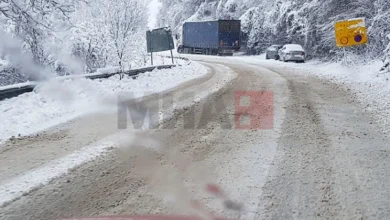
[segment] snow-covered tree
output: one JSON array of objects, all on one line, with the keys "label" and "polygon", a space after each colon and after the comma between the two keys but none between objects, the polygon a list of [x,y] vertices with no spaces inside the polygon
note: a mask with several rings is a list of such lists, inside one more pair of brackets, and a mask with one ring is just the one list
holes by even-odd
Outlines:
[{"label": "snow-covered tree", "polygon": [[106,15],[107,10],[104,6],[102,1],[98,0],[86,5],[81,5],[72,17],[72,23],[75,24],[68,32],[66,38],[66,47],[70,49],[69,54],[77,59],[82,61],[85,65],[85,72],[94,72],[96,69],[104,67],[109,63],[110,39],[107,27]]},{"label": "snow-covered tree", "polygon": [[375,17],[374,17],[372,25],[370,29],[371,32],[375,33],[375,38],[373,39],[376,45],[379,45],[379,49],[385,47],[384,51],[384,64],[381,70],[383,72],[390,72],[390,18],[389,13],[390,15],[390,2],[386,0],[377,0],[374,5],[375,5]]},{"label": "snow-covered tree", "polygon": [[13,49],[9,47],[0,47],[0,59],[1,63],[0,74],[0,79],[4,84],[36,79],[26,69],[22,70],[20,64],[24,63],[16,61],[15,57],[29,57],[36,66],[41,68],[36,72],[55,72],[60,75],[73,74],[79,74],[85,72],[92,72],[99,68],[107,66],[120,66],[125,69],[133,64],[142,64],[137,60],[144,60],[143,56],[139,57],[140,51],[146,50],[145,35],[147,20],[147,1],[141,0],[121,0],[115,1],[105,0],[0,0],[0,30],[4,31],[1,40],[5,41],[5,36],[18,42],[17,50],[20,54],[16,56],[5,49]]},{"label": "snow-covered tree", "polygon": [[[263,0],[233,0],[185,1],[162,0],[163,6],[160,14],[178,33],[184,21],[219,19],[241,19],[243,30],[243,46],[249,53],[260,53],[271,44],[299,43],[303,45],[308,51],[309,56],[330,59],[338,59],[348,54],[354,54],[360,56],[360,60],[376,59],[384,54],[384,50],[390,42],[387,37],[390,26],[389,20],[389,0],[383,0],[277,0],[273,1]],[[369,45],[344,49],[337,48],[334,33],[334,25],[337,20],[356,18],[364,16],[369,32]],[[209,5],[209,10],[216,10],[203,13],[205,5]]]},{"label": "snow-covered tree", "polygon": [[3,27],[9,32],[15,35],[24,41],[29,49],[35,61],[40,64],[47,65],[49,61],[47,52],[45,49],[45,42],[51,37],[55,37],[54,33],[60,29],[72,24],[68,23],[71,13],[75,12],[75,5],[81,0],[4,0],[0,0],[0,20],[3,24]]},{"label": "snow-covered tree", "polygon": [[120,0],[116,1],[104,0],[97,0],[92,3],[79,9],[74,16],[75,23],[78,22],[73,29],[69,37],[73,55],[85,61],[88,73],[94,70],[108,65],[113,66],[120,66],[122,70],[125,68],[130,68],[133,61],[137,59],[143,59],[137,57],[139,50],[145,50],[146,43],[144,43],[147,20],[147,13],[145,1],[140,0]]},{"label": "snow-covered tree", "polygon": [[145,28],[147,24],[147,9],[145,4],[143,0],[119,0],[115,1],[109,1],[106,6],[107,10],[106,17],[108,26],[108,31],[114,47],[119,67],[123,70],[125,66],[129,68],[129,64],[124,64],[124,59],[129,56],[132,51],[128,50],[131,45],[134,46],[134,42],[138,43],[139,34],[140,32],[145,33]]}]

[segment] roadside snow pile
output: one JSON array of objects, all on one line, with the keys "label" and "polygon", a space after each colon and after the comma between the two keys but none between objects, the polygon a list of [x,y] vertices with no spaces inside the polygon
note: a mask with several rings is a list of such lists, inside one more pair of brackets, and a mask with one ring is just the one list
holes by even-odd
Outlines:
[{"label": "roadside snow pile", "polygon": [[0,144],[13,136],[23,136],[35,133],[41,131],[83,115],[96,112],[107,111],[115,111],[117,106],[117,96],[124,93],[133,95],[135,97],[141,97],[148,94],[161,92],[165,90],[170,89],[184,82],[201,76],[207,73],[207,69],[198,63],[192,63],[188,65],[179,66],[171,69],[157,70],[142,74],[136,79],[126,76],[120,81],[118,75],[112,77],[108,79],[95,80],[72,78],[64,80],[54,79],[40,84],[36,87],[35,92],[27,93],[15,98],[5,100],[0,102],[0,120],[2,123],[2,127],[0,135]]},{"label": "roadside snow pile", "polygon": [[19,88],[27,86],[32,86],[32,87],[36,85],[38,83],[34,82],[24,82],[26,83],[21,83],[13,84],[5,86],[1,86],[0,89],[0,91],[4,90],[11,89]]},{"label": "roadside snow pile", "polygon": [[352,67],[344,67],[338,64],[308,64],[306,68],[308,72],[313,73],[319,76],[330,80],[339,84],[346,86],[349,91],[355,95],[357,99],[364,107],[367,111],[371,113],[373,118],[385,133],[390,133],[390,82],[389,80],[390,74],[377,74],[383,63],[379,61],[367,65],[363,65]]},{"label": "roadside snow pile", "polygon": [[288,70],[298,74],[302,73],[310,75],[315,75],[319,77],[330,81],[342,86],[352,93],[365,109],[367,111],[371,114],[373,118],[381,128],[384,133],[390,134],[390,73],[379,73],[379,71],[384,64],[380,61],[375,61],[370,64],[351,67],[347,67],[337,63],[325,63],[314,61],[309,62],[305,64],[285,63],[274,61],[267,62],[263,61],[264,65],[270,68],[279,67],[288,68]]},{"label": "roadside snow pile", "polygon": [[97,69],[96,73],[99,74],[106,74],[118,72],[120,71],[120,67],[107,67],[105,68],[101,68]]}]

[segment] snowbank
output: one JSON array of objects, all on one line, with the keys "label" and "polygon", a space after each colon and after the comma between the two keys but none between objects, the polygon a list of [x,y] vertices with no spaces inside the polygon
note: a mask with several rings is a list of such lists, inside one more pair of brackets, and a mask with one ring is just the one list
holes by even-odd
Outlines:
[{"label": "snowbank", "polygon": [[390,133],[390,86],[389,75],[379,74],[378,73],[383,63],[381,61],[377,61],[370,64],[351,67],[345,67],[335,63],[309,63],[305,66],[299,68],[305,69],[307,74],[312,73],[322,78],[324,78],[341,85],[345,86],[357,99],[362,105],[366,111],[370,112],[373,118],[385,133]]},{"label": "snowbank", "polygon": [[193,62],[189,65],[184,65],[171,69],[157,70],[142,74],[135,80],[127,76],[123,79],[119,81],[119,76],[114,76],[110,78],[93,81],[85,78],[54,79],[38,84],[34,92],[24,94],[15,98],[5,100],[0,103],[0,120],[2,123],[2,130],[0,134],[0,143],[1,143],[13,136],[22,136],[32,134],[49,128],[56,125],[63,123],[80,116],[98,111],[112,111],[116,110],[117,104],[117,96],[122,93],[133,93],[135,97],[140,97],[146,94],[160,92],[174,87],[184,82],[201,76],[207,73],[207,69],[199,64]]},{"label": "snowbank", "polygon": [[15,89],[27,86],[34,86],[38,83],[34,82],[27,82],[23,83],[19,83],[5,86],[1,86],[0,88],[0,91],[10,89]]},{"label": "snowbank", "polygon": [[96,73],[99,74],[106,74],[118,72],[120,71],[120,67],[108,67],[106,68],[101,68],[97,69]]},{"label": "snowbank", "polygon": [[383,73],[381,75],[379,72],[384,63],[380,61],[375,61],[369,64],[350,67],[343,66],[338,63],[324,63],[317,61],[311,61],[305,64],[285,63],[278,61],[265,61],[262,55],[250,58],[252,62],[256,61],[268,67],[282,67],[299,74],[315,75],[323,79],[329,80],[337,84],[346,89],[355,97],[357,101],[361,103],[363,108],[371,114],[373,118],[385,133],[390,134],[390,82],[389,80],[390,74]]}]

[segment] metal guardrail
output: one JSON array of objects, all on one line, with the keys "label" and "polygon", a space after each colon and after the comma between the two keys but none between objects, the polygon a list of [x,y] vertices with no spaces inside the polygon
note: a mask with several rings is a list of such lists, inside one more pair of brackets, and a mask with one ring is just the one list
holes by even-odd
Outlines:
[{"label": "metal guardrail", "polygon": [[17,88],[13,88],[2,90],[0,90],[0,101],[9,98],[16,97],[20,95],[26,93],[34,91],[35,85],[25,85],[27,86],[22,86]]},{"label": "metal guardrail", "polygon": [[[179,59],[187,61],[189,61],[189,59],[185,57],[175,56],[173,56],[174,59]],[[171,59],[172,57],[170,56],[159,56],[162,57]]]},{"label": "metal guardrail", "polygon": [[[169,69],[175,67],[175,65],[162,65],[160,66],[156,66],[137,69],[126,71],[122,73],[123,72],[109,73],[100,74],[92,75],[80,75],[80,78],[85,78],[93,80],[98,79],[105,79],[113,76],[119,74],[124,74],[129,76],[135,78],[141,73],[150,72],[156,69]],[[12,88],[1,90],[0,91],[0,101],[11,98],[16,97],[22,94],[30,92],[33,92],[36,85],[32,84],[33,85],[28,85]],[[61,77],[58,78],[61,79]]]}]

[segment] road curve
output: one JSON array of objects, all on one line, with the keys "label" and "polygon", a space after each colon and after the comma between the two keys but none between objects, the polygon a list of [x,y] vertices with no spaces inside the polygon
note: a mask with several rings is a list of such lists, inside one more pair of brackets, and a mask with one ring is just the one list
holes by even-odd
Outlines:
[{"label": "road curve", "polygon": [[[71,170],[67,173],[7,204],[0,208],[0,219],[54,219],[87,216],[146,214],[195,214],[192,201],[196,200],[208,210],[229,218],[254,219],[390,219],[390,165],[388,144],[390,139],[382,134],[375,123],[342,87],[306,74],[297,74],[276,66],[247,62],[233,58],[212,58],[200,56],[190,58],[200,60],[211,70],[205,78],[192,81],[172,90],[170,94],[200,94],[210,88],[216,88],[196,102],[190,95],[180,101],[191,103],[175,113],[165,124],[169,129],[155,129],[147,131],[132,131],[122,140],[120,148],[114,148],[102,156]],[[30,142],[22,140],[0,152],[2,183],[34,168],[34,158],[42,158],[38,145],[44,149],[60,149],[64,143],[56,140],[67,140],[71,151],[86,144],[85,140],[78,142],[86,134],[78,131],[73,133],[80,138],[69,135],[61,129],[32,138]],[[273,96],[273,127],[248,130],[236,128],[234,119],[237,113],[236,94],[243,91],[258,92],[271,92]],[[67,125],[69,129],[88,130],[95,127],[91,141],[111,133],[106,130],[117,123],[115,114],[102,117],[100,121],[83,122],[85,129],[76,128],[74,122]],[[204,192],[203,187],[211,182],[220,186],[229,198],[243,205],[243,209],[239,213],[224,209],[219,200]],[[182,118],[191,116],[199,126],[185,129]],[[145,102],[152,106],[158,105],[159,98],[151,97]],[[55,150],[55,156],[42,159],[43,162],[62,156],[60,151]],[[16,159],[18,153],[25,159],[33,162],[22,162]],[[229,71],[234,72],[229,79],[225,79]],[[55,133],[59,138],[50,139]]]}]

